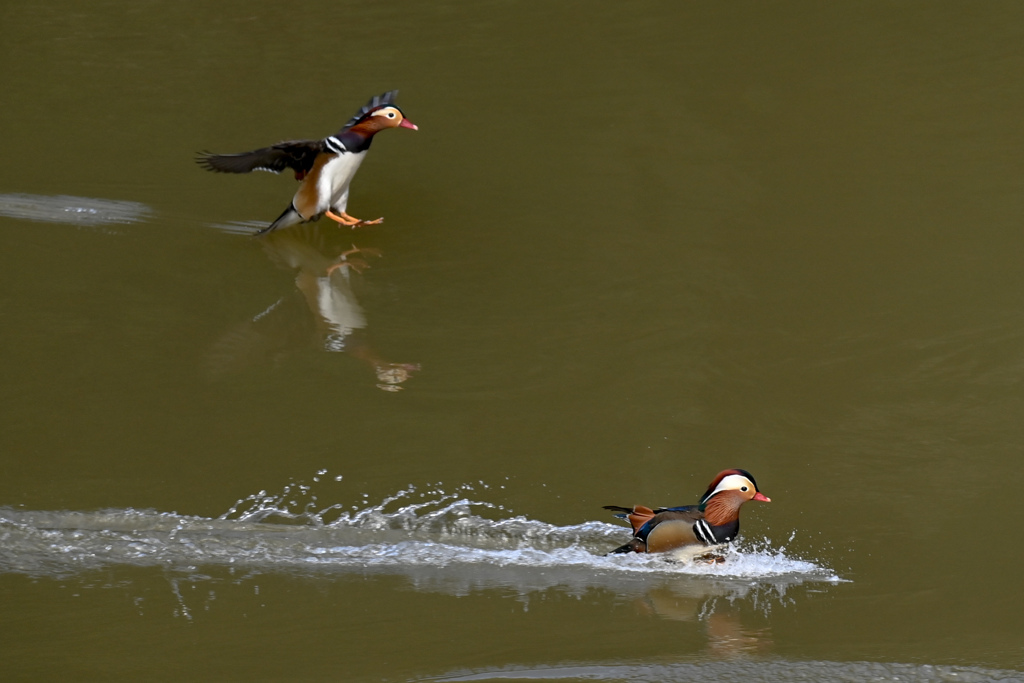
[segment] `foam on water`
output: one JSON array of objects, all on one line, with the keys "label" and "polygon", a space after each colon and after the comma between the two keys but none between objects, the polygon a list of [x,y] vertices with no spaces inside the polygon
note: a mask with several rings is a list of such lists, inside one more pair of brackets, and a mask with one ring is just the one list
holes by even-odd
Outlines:
[{"label": "foam on water", "polygon": [[830,569],[810,560],[790,556],[766,542],[742,542],[724,552],[725,562],[714,564],[676,562],[662,555],[605,555],[624,540],[627,531],[620,525],[594,521],[562,526],[509,513],[500,506],[467,497],[474,487],[466,485],[449,494],[438,488],[421,493],[411,486],[375,504],[319,506],[310,485],[292,484],[277,496],[261,492],[238,502],[217,519],[131,509],[90,512],[36,511],[0,508],[0,571],[59,576],[110,565],[181,567],[214,566],[242,567],[257,572],[290,571],[295,572],[370,571],[415,573],[417,582],[438,582],[456,576],[463,587],[511,583],[526,591],[556,583],[598,584],[647,575],[689,575],[746,582],[766,580],[779,584],[840,580]]}]

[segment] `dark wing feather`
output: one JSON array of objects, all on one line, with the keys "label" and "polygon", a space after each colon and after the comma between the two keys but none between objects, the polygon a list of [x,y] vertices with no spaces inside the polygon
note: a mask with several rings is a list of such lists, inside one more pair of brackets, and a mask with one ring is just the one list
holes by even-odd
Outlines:
[{"label": "dark wing feather", "polygon": [[304,175],[312,168],[317,155],[324,150],[323,142],[318,140],[284,141],[272,146],[238,154],[212,154],[204,151],[195,159],[198,164],[210,171],[225,173],[247,173],[257,170],[279,173],[287,168],[293,169],[297,175]]},{"label": "dark wing feather", "polygon": [[704,517],[703,513],[697,509],[697,506],[684,506],[675,508],[661,508],[656,511],[650,522],[655,525],[665,521],[676,520],[680,520],[693,522]]},{"label": "dark wing feather", "polygon": [[686,506],[680,506],[664,508],[655,508],[654,510],[655,514],[665,512],[678,512],[687,513],[691,515],[696,515],[692,518],[696,519],[701,514],[698,505],[688,505]]}]

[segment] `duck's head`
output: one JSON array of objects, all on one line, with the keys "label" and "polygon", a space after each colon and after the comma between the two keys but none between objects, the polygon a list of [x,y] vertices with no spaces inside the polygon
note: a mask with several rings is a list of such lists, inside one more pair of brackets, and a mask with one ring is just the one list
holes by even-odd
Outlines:
[{"label": "duck's head", "polygon": [[745,502],[751,500],[770,502],[770,498],[759,492],[755,479],[748,471],[740,469],[729,469],[719,473],[709,486],[706,492],[700,501],[700,507],[705,507],[711,499],[717,496],[731,499],[737,508]]},{"label": "duck's head", "polygon": [[393,103],[398,91],[392,90],[371,99],[345,126],[342,131],[355,130],[365,135],[372,135],[384,129],[401,127],[418,131],[418,127],[409,120],[398,106]]}]

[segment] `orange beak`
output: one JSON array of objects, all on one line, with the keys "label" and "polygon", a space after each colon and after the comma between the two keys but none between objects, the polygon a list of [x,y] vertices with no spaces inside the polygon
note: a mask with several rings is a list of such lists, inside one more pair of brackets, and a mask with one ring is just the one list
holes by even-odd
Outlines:
[{"label": "orange beak", "polygon": [[418,127],[409,120],[404,117],[398,127],[403,127],[408,128],[412,130],[418,130]]},{"label": "orange beak", "polygon": [[771,502],[771,499],[759,492],[757,492],[751,500],[766,502]]}]

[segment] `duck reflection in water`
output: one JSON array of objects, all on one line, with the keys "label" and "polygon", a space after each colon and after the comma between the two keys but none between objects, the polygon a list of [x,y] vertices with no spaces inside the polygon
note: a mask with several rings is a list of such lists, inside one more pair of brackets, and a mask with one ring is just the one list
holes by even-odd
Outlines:
[{"label": "duck reflection in water", "polygon": [[[211,357],[214,375],[221,375],[261,361],[279,362],[296,349],[314,343],[329,352],[343,352],[366,363],[374,372],[378,388],[392,392],[401,390],[402,386],[419,368],[418,364],[389,362],[380,357],[373,349],[366,333],[367,323],[365,314],[353,290],[353,276],[370,267],[367,259],[381,256],[378,250],[353,246],[339,254],[336,248],[332,252],[324,232],[315,223],[270,233],[259,239],[266,253],[277,265],[297,271],[295,282],[298,291],[281,298],[248,321],[229,332],[217,343]],[[301,300],[306,306],[296,305]]]},{"label": "duck reflection in water", "polygon": [[716,658],[726,659],[766,654],[771,651],[773,644],[769,628],[751,628],[744,626],[740,616],[740,605],[736,603],[737,593],[735,589],[697,581],[684,581],[674,585],[666,584],[651,589],[641,598],[636,601],[637,611],[673,621],[700,622],[704,627],[707,638],[707,652]]}]

